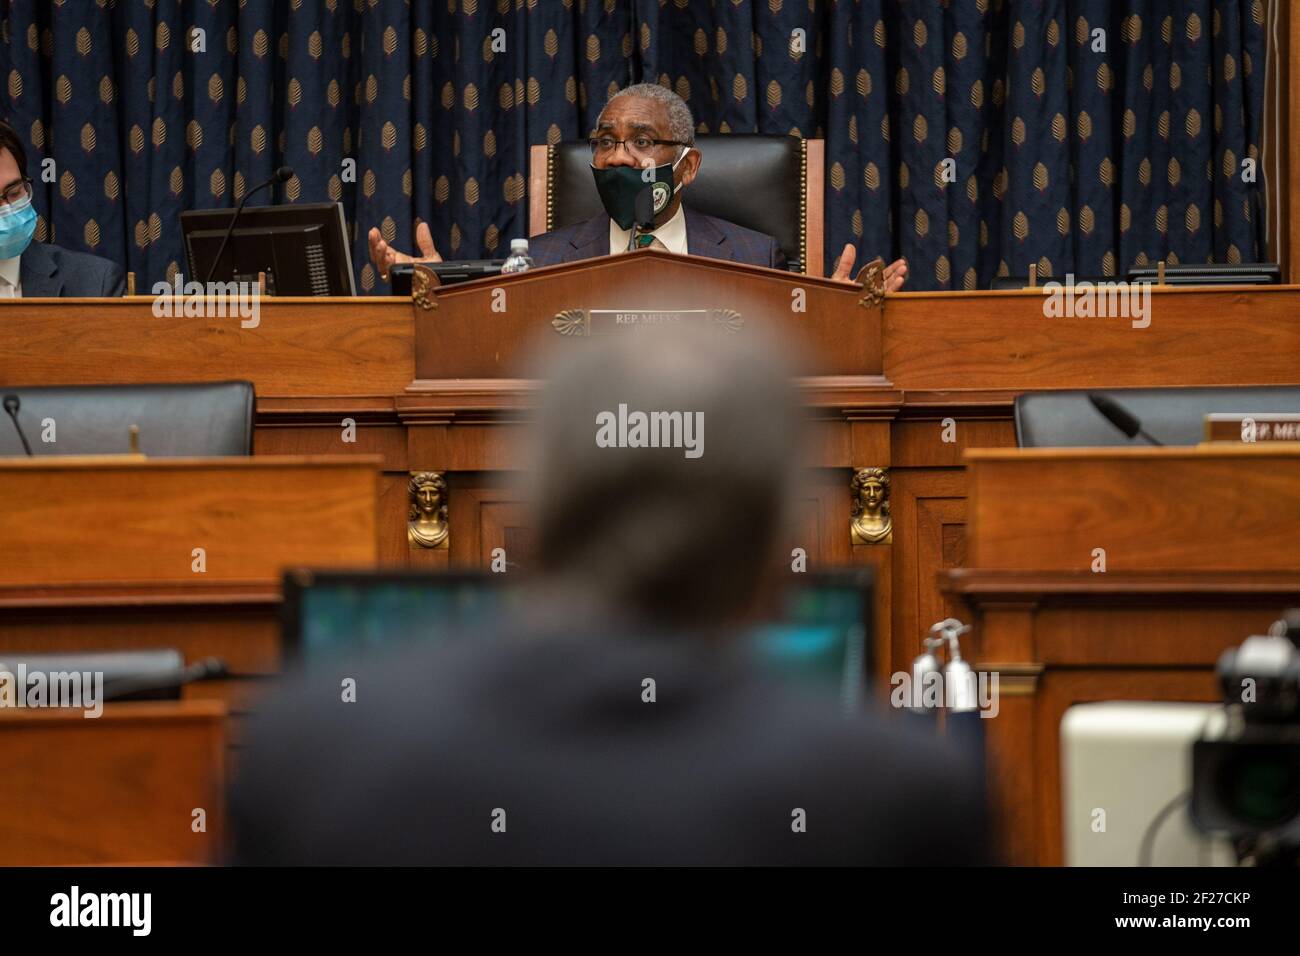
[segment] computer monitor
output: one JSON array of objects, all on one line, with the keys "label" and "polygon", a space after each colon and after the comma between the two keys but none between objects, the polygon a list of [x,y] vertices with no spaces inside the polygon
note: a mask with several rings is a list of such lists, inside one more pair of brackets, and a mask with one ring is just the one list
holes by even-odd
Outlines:
[{"label": "computer monitor", "polygon": [[[286,656],[305,662],[417,642],[487,633],[524,609],[523,580],[489,572],[378,572],[289,571],[284,578],[283,633]],[[845,710],[857,709],[862,703],[870,664],[873,576],[870,569],[844,569],[795,574],[770,622],[756,627],[750,635],[750,647],[762,668],[836,694]]]},{"label": "computer monitor", "polygon": [[[267,296],[355,296],[355,285],[342,205],[338,203],[308,203],[291,205],[245,207],[213,273],[212,281],[256,284],[260,273],[266,273]],[[189,210],[180,214],[190,281],[205,282],[233,216],[235,209]]]}]

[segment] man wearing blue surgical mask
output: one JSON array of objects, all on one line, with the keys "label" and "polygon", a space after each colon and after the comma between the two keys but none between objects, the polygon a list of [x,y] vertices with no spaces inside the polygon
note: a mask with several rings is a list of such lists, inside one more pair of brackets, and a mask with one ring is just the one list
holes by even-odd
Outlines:
[{"label": "man wearing blue surgical mask", "polygon": [[[606,215],[530,238],[530,254],[536,266],[581,260],[643,247],[785,269],[785,258],[775,238],[682,206],[682,192],[695,180],[702,158],[694,143],[694,124],[688,105],[672,91],[656,84],[636,84],[613,95],[602,112],[590,141],[592,153],[591,167]],[[421,253],[419,260],[393,249],[375,228],[369,232],[370,256],[382,278],[393,264],[415,261],[442,261],[426,223],[417,225],[416,240]],[[832,279],[851,281],[856,249],[849,243],[837,261]],[[908,269],[901,258],[885,268],[886,286],[889,292],[901,289]]]},{"label": "man wearing blue surgical mask", "polygon": [[55,245],[33,241],[37,215],[32,203],[33,193],[32,181],[27,174],[25,150],[19,137],[10,126],[0,121],[0,298],[87,297],[121,296],[125,285],[122,270],[111,261],[93,255],[67,250]]}]

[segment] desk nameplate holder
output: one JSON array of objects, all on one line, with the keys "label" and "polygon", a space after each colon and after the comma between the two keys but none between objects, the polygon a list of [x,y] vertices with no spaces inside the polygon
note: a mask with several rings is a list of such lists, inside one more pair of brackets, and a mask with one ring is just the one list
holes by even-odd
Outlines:
[{"label": "desk nameplate holder", "polygon": [[1213,413],[1205,416],[1205,440],[1209,443],[1245,444],[1267,442],[1300,442],[1300,414],[1290,413],[1262,413]]}]

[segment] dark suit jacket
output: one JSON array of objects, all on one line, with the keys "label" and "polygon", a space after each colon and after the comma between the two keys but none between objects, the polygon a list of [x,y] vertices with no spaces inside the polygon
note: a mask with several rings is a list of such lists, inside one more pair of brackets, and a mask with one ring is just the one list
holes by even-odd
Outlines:
[{"label": "dark suit jacket", "polygon": [[[876,716],[844,717],[829,699],[811,699],[783,683],[775,684],[708,640],[532,633],[502,637],[471,636],[406,651],[377,666],[328,665],[280,690],[258,708],[230,802],[237,863],[374,865],[589,864],[956,864],[984,862],[983,802],[973,765],[936,741]],[[356,678],[356,702],[341,701],[341,681]],[[643,681],[655,679],[657,701],[643,702]],[[805,833],[792,828],[800,809],[806,821]],[[504,820],[505,832],[493,832],[493,820]]]},{"label": "dark suit jacket", "polygon": [[[685,208],[688,254],[780,269],[786,269],[786,259],[774,237]],[[529,240],[530,254],[537,267],[609,255],[609,216],[601,215],[586,221],[533,237]]]},{"label": "dark suit jacket", "polygon": [[20,258],[20,279],[23,298],[50,297],[105,297],[123,295],[125,288],[125,279],[122,270],[113,262],[93,255],[67,250],[52,244],[32,242]]}]

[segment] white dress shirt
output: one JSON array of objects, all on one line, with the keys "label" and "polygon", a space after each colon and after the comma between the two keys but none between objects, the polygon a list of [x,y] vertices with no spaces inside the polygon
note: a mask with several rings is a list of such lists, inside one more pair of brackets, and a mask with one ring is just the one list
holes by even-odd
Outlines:
[{"label": "white dress shirt", "polygon": [[[681,255],[688,255],[688,247],[684,208],[679,205],[677,212],[665,223],[649,233],[654,236],[654,240],[648,247]],[[616,255],[626,252],[631,238],[631,230],[623,230],[611,218],[610,223],[610,255]]]},{"label": "white dress shirt", "polygon": [[20,264],[21,256],[16,256],[5,259],[0,259],[0,298],[18,298],[22,297]]}]

